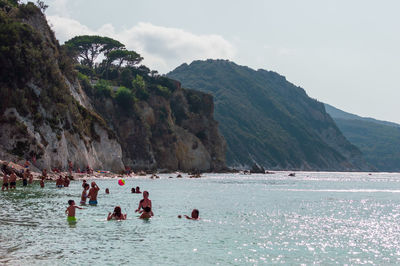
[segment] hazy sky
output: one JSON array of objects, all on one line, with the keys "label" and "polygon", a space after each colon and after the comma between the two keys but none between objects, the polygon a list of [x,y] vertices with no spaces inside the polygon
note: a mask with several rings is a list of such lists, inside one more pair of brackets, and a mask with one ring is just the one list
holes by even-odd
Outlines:
[{"label": "hazy sky", "polygon": [[363,0],[246,0],[204,0],[200,1],[178,0],[116,0],[112,1],[100,0],[45,0],[49,7],[46,13],[61,43],[76,35],[83,34],[93,34],[106,35],[118,39],[130,49],[137,51],[145,58],[144,63],[152,69],[165,73],[185,62],[189,63],[196,59],[219,58],[229,59],[239,64],[275,71],[285,76],[291,82],[304,88],[311,97],[352,113],[400,123],[400,88],[399,84],[400,70],[400,1],[396,0],[375,1]]}]

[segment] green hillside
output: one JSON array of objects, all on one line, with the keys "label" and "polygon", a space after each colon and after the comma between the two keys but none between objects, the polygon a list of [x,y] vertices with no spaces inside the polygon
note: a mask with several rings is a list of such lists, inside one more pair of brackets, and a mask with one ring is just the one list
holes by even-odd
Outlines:
[{"label": "green hillside", "polygon": [[323,104],[308,97],[303,89],[292,84],[282,76],[274,72],[253,69],[223,60],[208,60],[206,61],[194,61],[190,65],[184,64],[172,71],[166,76],[182,81],[182,86],[192,88],[213,94],[215,99],[215,116],[220,125],[220,129],[227,142],[227,161],[230,166],[250,166],[256,162],[265,167],[277,169],[341,170],[356,170],[368,168],[361,158],[361,152],[345,139],[331,118],[325,111]]},{"label": "green hillside", "polygon": [[365,159],[379,171],[400,171],[400,125],[394,123],[356,116],[342,111],[328,105],[326,109],[335,121],[337,125],[349,141],[360,149],[364,155]]}]

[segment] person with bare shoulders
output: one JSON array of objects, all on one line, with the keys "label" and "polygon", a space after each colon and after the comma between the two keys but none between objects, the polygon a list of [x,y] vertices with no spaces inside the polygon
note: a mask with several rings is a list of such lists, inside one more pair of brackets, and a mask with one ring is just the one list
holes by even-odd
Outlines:
[{"label": "person with bare shoulders", "polygon": [[126,220],[127,214],[122,214],[122,211],[120,206],[116,206],[113,213],[110,212],[108,215],[107,219],[108,221],[112,219],[119,220]]},{"label": "person with bare shoulders", "polygon": [[154,215],[152,211],[152,203],[150,199],[147,197],[149,197],[149,193],[148,191],[144,191],[143,194],[143,198],[139,203],[138,209],[134,211],[140,213],[144,212],[146,207],[148,207],[151,209],[148,211],[152,217]]},{"label": "person with bare shoulders", "polygon": [[[184,215],[184,217],[190,220],[197,220],[201,219],[199,217],[199,210],[197,209],[193,209],[192,214],[191,212],[191,217],[187,216],[188,215]],[[178,218],[182,218],[182,216],[180,215],[178,215]]]},{"label": "person with bare shoulders", "polygon": [[84,189],[81,195],[81,199],[80,204],[82,205],[86,205],[86,200],[88,196],[88,191],[90,187],[89,184],[85,183],[84,184]]},{"label": "person with bare shoulders", "polygon": [[86,186],[87,182],[86,180],[82,180],[82,188],[86,188],[84,187]]},{"label": "person with bare shoulders", "polygon": [[33,183],[33,174],[31,173],[30,172],[29,177],[28,183],[31,184]]},{"label": "person with bare shoulders", "polygon": [[41,188],[44,188],[45,184],[44,180],[46,179],[42,176],[41,178],[40,185]]},{"label": "person with bare shoulders", "polygon": [[75,213],[76,209],[84,209],[80,207],[75,205],[75,202],[73,200],[69,200],[68,202],[69,206],[66,210],[65,213],[68,214],[67,219],[68,222],[76,222],[76,220]]},{"label": "person with bare shoulders", "polygon": [[9,182],[9,178],[7,174],[5,173],[4,172],[3,180],[2,189],[0,190],[4,191],[4,189],[8,190]]},{"label": "person with bare shoulders", "polygon": [[143,192],[140,191],[140,187],[138,186],[137,186],[135,192],[135,193],[139,194]]},{"label": "person with bare shoulders", "polygon": [[56,187],[59,188],[63,188],[64,186],[64,181],[61,175],[60,175],[58,179],[56,181]]},{"label": "person with bare shoulders", "polygon": [[97,203],[97,198],[98,192],[100,189],[95,182],[92,182],[91,184],[91,188],[90,188],[88,196],[89,198],[89,205],[97,205],[98,201]]},{"label": "person with bare shoulders", "polygon": [[47,169],[44,168],[42,171],[42,178],[43,176],[46,180],[48,176],[47,172]]},{"label": "person with bare shoulders", "polygon": [[69,187],[70,181],[68,177],[69,176],[65,176],[64,181],[64,187]]},{"label": "person with bare shoulders", "polygon": [[28,179],[30,174],[29,169],[25,169],[24,173],[23,174],[23,186],[27,186],[28,182]]},{"label": "person with bare shoulders", "polygon": [[15,173],[13,172],[12,172],[9,179],[10,185],[10,189],[16,189],[16,181],[17,177]]}]

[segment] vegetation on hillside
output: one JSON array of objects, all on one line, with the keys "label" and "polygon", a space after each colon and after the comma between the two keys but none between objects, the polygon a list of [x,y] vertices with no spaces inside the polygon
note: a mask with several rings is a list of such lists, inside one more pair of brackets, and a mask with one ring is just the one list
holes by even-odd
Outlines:
[{"label": "vegetation on hillside", "polygon": [[327,111],[332,117],[339,128],[350,142],[359,148],[362,152],[367,162],[374,166],[378,171],[400,171],[400,125],[394,123],[367,118],[362,117],[347,113],[328,105],[326,108]]},{"label": "vegetation on hillside", "polygon": [[214,94],[215,99],[216,119],[220,124],[220,128],[228,144],[227,160],[229,165],[246,165],[250,166],[256,163],[269,168],[314,169],[344,169],[347,161],[342,152],[356,156],[361,154],[354,146],[347,142],[324,109],[323,104],[308,97],[304,90],[291,84],[283,77],[276,73],[263,70],[256,71],[224,60],[208,60],[206,61],[194,61],[190,65],[184,64],[166,75],[182,82],[183,86],[189,87]]}]

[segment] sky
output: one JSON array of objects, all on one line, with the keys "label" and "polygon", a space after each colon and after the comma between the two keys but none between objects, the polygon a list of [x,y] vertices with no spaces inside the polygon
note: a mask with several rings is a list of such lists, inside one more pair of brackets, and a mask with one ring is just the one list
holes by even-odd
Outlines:
[{"label": "sky", "polygon": [[167,73],[183,63],[189,63],[195,60],[213,58],[228,59],[241,65],[245,65],[255,69],[264,69],[277,72],[296,85],[304,88],[310,97],[330,104],[345,111],[363,116],[400,123],[400,88],[399,84],[400,72],[400,1],[394,0],[377,1],[365,0],[228,0],[204,0],[200,1],[180,0],[148,0],[144,1],[130,0],[43,0],[49,7],[46,11],[47,18],[61,43],[77,35],[94,34],[112,37],[125,44],[128,49],[134,50],[143,56],[145,65],[162,73]]}]

